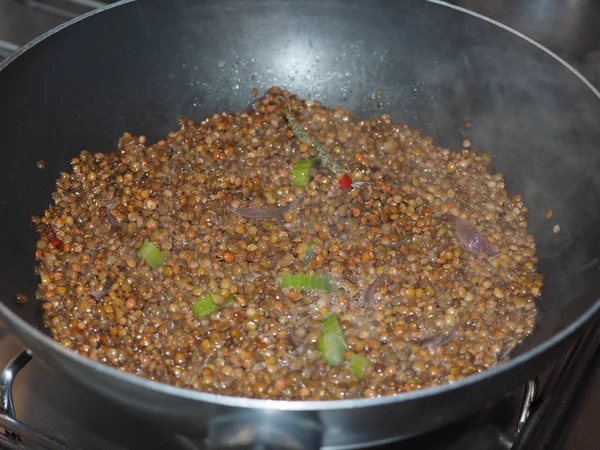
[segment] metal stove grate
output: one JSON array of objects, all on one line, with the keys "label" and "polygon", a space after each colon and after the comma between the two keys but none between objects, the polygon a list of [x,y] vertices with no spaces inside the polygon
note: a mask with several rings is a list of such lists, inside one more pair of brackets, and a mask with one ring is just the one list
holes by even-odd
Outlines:
[{"label": "metal stove grate", "polygon": [[12,392],[13,382],[18,374],[32,358],[31,352],[23,350],[9,362],[0,374],[0,426],[5,429],[3,434],[0,433],[0,445],[6,449],[23,450],[32,450],[35,448],[22,442],[22,438],[26,438],[30,442],[38,448],[50,450],[74,450],[73,448],[41,431],[22,422],[16,418]]}]

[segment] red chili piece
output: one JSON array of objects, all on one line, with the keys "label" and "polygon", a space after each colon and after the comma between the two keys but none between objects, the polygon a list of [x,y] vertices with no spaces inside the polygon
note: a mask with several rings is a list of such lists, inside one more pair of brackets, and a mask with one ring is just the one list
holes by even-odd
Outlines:
[{"label": "red chili piece", "polygon": [[338,185],[339,189],[351,189],[352,187],[352,181],[349,175],[348,174],[344,174],[340,179]]},{"label": "red chili piece", "polygon": [[57,249],[59,250],[63,248],[63,243],[60,239],[53,237],[55,238],[51,238],[49,242]]}]

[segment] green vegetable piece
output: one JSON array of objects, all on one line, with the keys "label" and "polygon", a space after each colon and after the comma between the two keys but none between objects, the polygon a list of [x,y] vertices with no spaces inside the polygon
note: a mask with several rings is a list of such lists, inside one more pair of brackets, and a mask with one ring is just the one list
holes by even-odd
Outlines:
[{"label": "green vegetable piece", "polygon": [[148,264],[153,268],[156,268],[163,265],[166,261],[166,257],[155,245],[150,242],[146,240],[142,245],[138,251],[137,256],[144,260]]},{"label": "green vegetable piece", "polygon": [[313,275],[307,275],[294,274],[290,275],[282,275],[282,288],[294,288],[300,290],[305,290],[309,291],[314,290],[330,292],[331,290],[330,280],[326,277]]},{"label": "green vegetable piece", "polygon": [[205,296],[196,302],[193,306],[193,310],[195,318],[198,319],[209,316],[213,312],[217,310],[217,309],[213,302],[213,293],[212,293]]},{"label": "green vegetable piece", "polygon": [[334,313],[330,313],[324,317],[322,326],[322,330],[324,334],[338,334],[342,335],[343,333],[340,327],[337,315]]},{"label": "green vegetable piece", "polygon": [[352,354],[350,361],[350,368],[355,376],[360,379],[363,379],[365,374],[365,369],[371,365],[370,360],[363,356],[356,354]]},{"label": "green vegetable piece", "polygon": [[292,182],[294,186],[299,186],[304,187],[308,185],[310,181],[311,177],[311,170],[313,166],[314,161],[311,159],[304,159],[297,162],[294,166],[292,170]]},{"label": "green vegetable piece", "polygon": [[336,334],[323,334],[317,341],[317,348],[321,353],[321,357],[330,365],[336,367],[340,366],[342,364],[344,357],[344,352],[346,349],[346,345],[343,337]]},{"label": "green vegetable piece", "polygon": [[342,364],[344,357],[344,353],[347,347],[343,333],[340,327],[336,313],[331,313],[324,317],[322,328],[323,334],[317,341],[317,348],[321,353],[322,358],[330,365],[336,367]]},{"label": "green vegetable piece", "polygon": [[229,294],[221,305],[217,307],[213,301],[213,295],[220,294],[220,291],[214,291],[196,302],[192,307],[194,314],[197,319],[208,316],[215,311],[220,311],[231,304],[235,300],[235,296],[233,294]]}]

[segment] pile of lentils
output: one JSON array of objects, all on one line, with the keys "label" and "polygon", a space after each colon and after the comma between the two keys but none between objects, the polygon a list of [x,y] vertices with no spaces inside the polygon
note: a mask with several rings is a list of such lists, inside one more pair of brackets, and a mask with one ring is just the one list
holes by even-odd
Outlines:
[{"label": "pile of lentils", "polygon": [[[330,109],[273,87],[243,112],[214,114],[201,122],[180,119],[179,129],[154,144],[126,133],[113,153],[82,152],[58,180],[53,204],[33,221],[40,235],[36,254],[40,281],[37,293],[42,302],[45,322],[53,339],[86,357],[138,376],[180,387],[231,396],[294,400],[324,400],[391,395],[455,381],[493,367],[507,358],[508,351],[532,332],[535,322],[535,300],[542,287],[533,237],[526,232],[526,208],[518,195],[508,197],[502,175],[491,171],[491,155],[466,149],[453,153],[404,125],[394,124],[386,114],[372,120],[357,121],[342,107]],[[330,365],[317,348],[325,316],[337,315],[346,347],[341,365]],[[280,282],[285,274],[317,275],[329,279],[330,291],[284,288]],[[328,152],[338,171],[320,163],[318,149],[295,136],[289,117]],[[296,162],[310,158],[314,161],[308,186],[294,186],[292,178]],[[467,224],[492,251],[474,249],[456,233],[457,223]],[[137,253],[147,240],[165,257],[155,269]],[[246,209],[272,211],[279,207],[278,218],[246,218],[236,212]],[[210,294],[215,307],[210,314],[198,317],[193,305]],[[368,363],[359,377],[349,366],[352,355],[360,355]]]}]

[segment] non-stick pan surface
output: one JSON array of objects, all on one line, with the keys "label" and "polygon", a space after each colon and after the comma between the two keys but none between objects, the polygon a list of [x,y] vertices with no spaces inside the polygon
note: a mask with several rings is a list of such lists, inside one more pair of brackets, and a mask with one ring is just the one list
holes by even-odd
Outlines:
[{"label": "non-stick pan surface", "polygon": [[[427,431],[461,417],[486,402],[494,400],[541,369],[552,357],[552,350],[598,309],[600,289],[600,155],[599,94],[558,58],[520,36],[487,21],[446,6],[423,1],[312,1],[224,0],[209,2],[177,0],[125,2],[74,22],[35,41],[0,65],[0,145],[2,160],[0,183],[0,283],[3,303],[0,312],[7,325],[46,363],[141,415],[182,433],[204,436],[283,436],[288,440],[339,448],[392,440]],[[60,171],[68,170],[70,159],[82,150],[110,152],[124,130],[156,140],[177,126],[177,117],[200,119],[218,110],[239,110],[251,102],[250,88],[266,89],[276,84],[304,97],[322,100],[327,106],[341,104],[361,118],[389,112],[395,120],[434,136],[438,143],[456,150],[467,136],[477,149],[495,154],[495,168],[505,174],[508,191],[521,194],[529,209],[530,230],[536,238],[545,285],[539,304],[539,326],[508,364],[453,384],[381,399],[319,402],[278,402],[222,397],[170,387],[130,376],[75,355],[45,336],[38,302],[34,298],[36,279],[33,273],[36,236],[30,224],[31,215],[44,213]],[[27,305],[17,305],[15,294],[23,293],[31,299]],[[462,128],[465,118],[474,124],[467,132]],[[543,216],[548,209],[555,211],[550,221]],[[45,160],[45,170],[37,168],[36,161]],[[552,233],[554,224],[560,225],[560,234]]]}]

